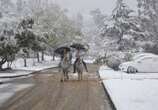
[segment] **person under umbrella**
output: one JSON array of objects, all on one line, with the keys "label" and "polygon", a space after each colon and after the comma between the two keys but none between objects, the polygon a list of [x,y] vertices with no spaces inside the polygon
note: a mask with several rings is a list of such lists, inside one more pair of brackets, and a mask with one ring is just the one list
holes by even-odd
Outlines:
[{"label": "person under umbrella", "polygon": [[71,47],[77,49],[76,55],[76,59],[73,66],[74,68],[73,74],[74,73],[76,73],[76,64],[79,59],[82,59],[82,62],[85,68],[86,72],[88,72],[88,69],[86,64],[83,59],[83,58],[85,55],[86,50],[88,50],[83,46],[85,45],[79,44],[74,44],[69,47]]},{"label": "person under umbrella", "polygon": [[54,52],[55,52],[55,53],[60,55],[60,59],[59,68],[61,66],[61,62],[63,59],[65,55],[70,58],[70,63],[72,59],[71,49],[68,47],[64,46],[62,47],[57,48]]},{"label": "person under umbrella", "polygon": [[68,47],[65,46],[57,48],[54,52],[59,55],[60,55],[61,61],[64,57],[64,51],[66,51],[68,53],[72,50]]}]

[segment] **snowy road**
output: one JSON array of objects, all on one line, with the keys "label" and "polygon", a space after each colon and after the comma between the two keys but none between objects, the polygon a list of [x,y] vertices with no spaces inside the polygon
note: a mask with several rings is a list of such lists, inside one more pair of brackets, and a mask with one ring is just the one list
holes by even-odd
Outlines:
[{"label": "snowy road", "polygon": [[21,83],[28,84],[26,83],[31,83],[35,86],[26,89],[17,93],[17,94],[0,107],[0,110],[113,110],[111,106],[110,102],[106,94],[105,93],[96,73],[98,66],[94,65],[88,65],[89,71],[89,73],[84,75],[84,80],[82,81],[78,81],[74,80],[74,75],[71,75],[71,80],[67,82],[63,83],[60,82],[60,74],[59,74],[57,69],[51,69],[40,72],[41,74],[38,73],[31,77],[25,78],[27,79],[18,79],[11,82],[16,84]]}]

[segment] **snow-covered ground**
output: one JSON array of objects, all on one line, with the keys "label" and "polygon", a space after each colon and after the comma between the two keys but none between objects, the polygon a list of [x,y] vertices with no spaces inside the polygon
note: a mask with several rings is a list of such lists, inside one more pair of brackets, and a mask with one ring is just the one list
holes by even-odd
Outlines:
[{"label": "snow-covered ground", "polygon": [[33,61],[32,59],[27,60],[30,61],[27,63],[29,63],[27,67],[25,67],[22,65],[21,65],[23,61],[22,59],[18,59],[15,63],[13,67],[14,69],[23,70],[37,71],[48,68],[55,67],[58,65],[59,61],[59,60],[54,61],[50,60],[46,60],[42,62],[38,63],[34,63],[36,64],[34,66]]},{"label": "snow-covered ground", "polygon": [[103,78],[103,80],[110,79],[129,79],[133,80],[131,79],[136,80],[151,79],[158,79],[158,73],[142,73],[132,74],[128,74],[124,72],[119,71],[115,71],[111,69],[106,66],[101,66],[99,70],[99,72],[102,80]]},{"label": "snow-covered ground", "polygon": [[[8,78],[18,77],[21,76],[25,76],[30,74],[35,71],[39,71],[45,69],[55,67],[57,67],[59,62],[59,59],[55,60],[57,61],[52,61],[52,57],[46,56],[45,57],[45,61],[38,63],[37,63],[36,59],[27,59],[27,65],[29,66],[25,67],[24,68],[24,64],[23,59],[18,59],[14,61],[12,66],[13,70],[7,71],[2,72],[1,70],[0,75],[0,82],[3,82],[9,80]],[[6,67],[6,65],[3,66]]]},{"label": "snow-covered ground", "polygon": [[0,97],[1,95],[0,100],[0,106],[5,102],[17,92],[26,88],[28,88],[34,85],[30,84],[18,84],[14,85],[9,83],[10,84],[4,84],[0,85]]},{"label": "snow-covered ground", "polygon": [[158,104],[157,106],[158,98],[158,87],[157,82],[158,84],[158,73],[143,73],[133,74],[129,74],[122,72],[117,72],[112,70],[105,66],[101,66],[99,72],[100,76],[103,81],[103,83],[107,90],[117,110],[158,110]]},{"label": "snow-covered ground", "polygon": [[[37,71],[43,69],[48,68],[48,66],[53,67],[51,66],[55,66],[59,63],[59,59],[57,58],[56,57],[56,61],[52,61],[52,57],[50,56],[45,56],[45,61],[43,61],[39,63],[38,63],[36,58],[28,58],[27,61],[27,67],[24,67],[24,62],[22,58],[17,59],[13,62],[12,67],[12,68],[18,70],[16,69],[21,70],[26,70]],[[7,64],[6,64],[2,67],[7,67]]]},{"label": "snow-covered ground", "polygon": [[84,61],[87,63],[91,64],[95,62],[95,59],[85,59]]},{"label": "snow-covered ground", "polygon": [[28,71],[30,70],[26,71],[28,70],[10,70],[12,71],[0,72],[0,78],[11,78],[15,77],[24,76],[28,75],[34,71]]}]

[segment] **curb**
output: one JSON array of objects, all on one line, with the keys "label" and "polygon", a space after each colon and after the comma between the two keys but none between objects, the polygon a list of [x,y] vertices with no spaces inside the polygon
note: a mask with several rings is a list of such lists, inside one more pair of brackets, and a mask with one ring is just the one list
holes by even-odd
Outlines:
[{"label": "curb", "polygon": [[1,78],[16,78],[26,76],[28,76],[34,73],[32,72],[30,73],[21,75],[9,76],[4,76],[0,77]]},{"label": "curb", "polygon": [[107,95],[110,102],[110,104],[114,110],[117,110],[115,105],[111,98],[111,97],[108,92],[104,84],[102,83],[104,82],[101,83],[103,87],[105,92]]},{"label": "curb", "polygon": [[117,110],[115,105],[114,102],[113,102],[111,97],[110,94],[109,94],[107,89],[103,83],[103,82],[99,73],[99,69],[97,72],[99,74],[99,78],[101,81],[101,83],[104,89],[105,93],[105,95],[106,93],[110,102],[111,107],[112,105],[113,110]]}]

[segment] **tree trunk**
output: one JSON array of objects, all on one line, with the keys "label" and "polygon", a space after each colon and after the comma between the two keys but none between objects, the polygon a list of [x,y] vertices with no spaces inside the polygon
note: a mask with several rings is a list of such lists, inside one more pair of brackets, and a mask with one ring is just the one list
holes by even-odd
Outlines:
[{"label": "tree trunk", "polygon": [[0,63],[0,70],[2,70],[2,65]]},{"label": "tree trunk", "polygon": [[34,51],[33,63],[33,66],[35,66],[35,62],[36,54]]},{"label": "tree trunk", "polygon": [[25,57],[24,60],[24,67],[27,67],[27,61]]},{"label": "tree trunk", "polygon": [[39,53],[38,51],[37,54],[37,61],[40,62]]},{"label": "tree trunk", "polygon": [[0,70],[3,70],[2,65],[3,67],[4,62],[5,64],[7,60],[6,58],[2,58],[2,60],[0,62]]},{"label": "tree trunk", "polygon": [[27,58],[30,58],[30,55],[28,51],[27,56]]},{"label": "tree trunk", "polygon": [[42,51],[42,55],[41,58],[43,62],[44,60],[44,51]]},{"label": "tree trunk", "polygon": [[55,53],[53,53],[53,61],[55,61]]},{"label": "tree trunk", "polygon": [[7,68],[10,68],[10,65],[8,61],[7,64]]},{"label": "tree trunk", "polygon": [[7,69],[11,69],[12,63],[12,61],[8,61],[7,64]]}]

